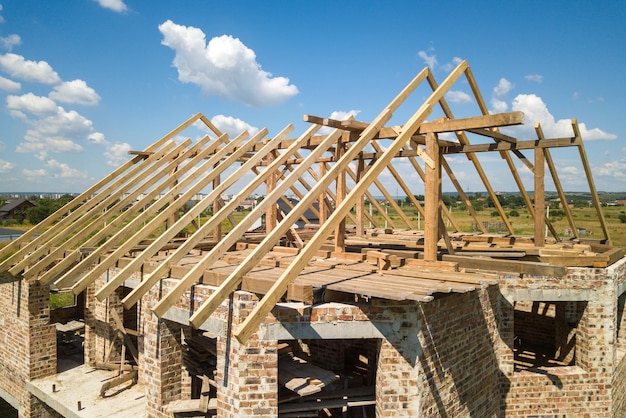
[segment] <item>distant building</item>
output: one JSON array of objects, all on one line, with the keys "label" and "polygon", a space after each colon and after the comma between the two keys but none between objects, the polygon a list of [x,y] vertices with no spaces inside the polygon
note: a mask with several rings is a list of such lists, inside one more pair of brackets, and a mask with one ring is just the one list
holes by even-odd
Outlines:
[{"label": "distant building", "polygon": [[17,199],[8,202],[0,208],[0,220],[16,220],[24,217],[28,208],[35,206],[35,204],[28,200],[24,199]]}]

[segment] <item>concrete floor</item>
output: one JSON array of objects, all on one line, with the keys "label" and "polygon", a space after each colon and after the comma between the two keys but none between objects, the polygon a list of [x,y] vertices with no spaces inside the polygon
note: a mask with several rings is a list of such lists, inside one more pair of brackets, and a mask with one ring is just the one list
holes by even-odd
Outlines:
[{"label": "concrete floor", "polygon": [[[132,381],[125,383],[114,389],[108,391],[105,398],[100,397],[100,388],[108,380],[117,376],[117,372],[97,370],[85,365],[80,365],[55,375],[29,382],[26,387],[32,394],[67,418],[92,418],[105,417],[109,418],[146,417],[146,401],[144,393],[144,387],[140,385],[132,385]],[[81,410],[77,409],[79,400],[81,404]],[[53,383],[56,387],[53,393]]]}]

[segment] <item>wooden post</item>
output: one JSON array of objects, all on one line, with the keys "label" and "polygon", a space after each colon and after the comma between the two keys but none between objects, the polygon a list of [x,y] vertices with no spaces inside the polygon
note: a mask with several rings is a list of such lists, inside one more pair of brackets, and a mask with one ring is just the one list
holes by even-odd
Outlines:
[{"label": "wooden post", "polygon": [[[336,197],[335,202],[336,206],[339,206],[346,196],[346,170],[340,170],[336,180]],[[335,252],[342,253],[345,251],[344,244],[345,246],[345,217],[337,225],[335,229]],[[337,142],[335,153],[335,157],[336,161],[339,161],[345,153],[345,144],[350,141],[350,133],[345,131]]]},{"label": "wooden post", "polygon": [[[325,222],[327,217],[326,196],[326,192],[327,191],[323,190],[319,197],[319,201],[318,205],[319,211],[319,225],[323,225]],[[326,163],[322,161],[319,165],[319,177],[317,178],[322,178],[326,173]]]},{"label": "wooden post", "polygon": [[[277,222],[277,202],[268,208],[266,212],[266,223],[265,228],[266,234],[273,230],[276,226]],[[273,173],[267,178],[266,185],[266,196],[270,194],[274,190],[276,186],[276,182],[277,174]],[[270,165],[274,159],[274,156],[272,152],[270,152],[267,157],[267,164]]]},{"label": "wooden post", "polygon": [[441,169],[439,149],[437,141],[437,135],[434,133],[426,133],[426,151],[429,156],[435,163],[433,168],[426,165],[425,172],[425,211],[424,234],[424,259],[427,261],[437,261],[437,255],[439,235],[439,223],[440,209],[439,204],[441,197]]},{"label": "wooden post", "polygon": [[[221,223],[214,228],[213,235],[213,239],[216,241],[220,241],[222,236],[222,232]],[[213,201],[213,214],[217,213],[220,208],[220,195]],[[221,176],[218,175],[213,181],[213,189],[218,188],[221,182]],[[214,168],[218,167],[216,165]]]},{"label": "wooden post", "polygon": [[539,247],[543,247],[545,242],[544,236],[545,234],[545,210],[544,169],[545,165],[544,158],[544,151],[542,147],[536,147],[534,153],[535,158],[534,171],[534,202],[535,206],[534,229],[534,235],[535,245]]},{"label": "wooden post", "polygon": [[[365,211],[364,204],[364,195],[362,194],[357,198],[356,211],[356,220],[357,218],[356,227],[356,234],[359,238],[364,236],[364,215]],[[357,163],[357,172],[356,174],[357,178],[356,182],[360,181],[364,173],[365,163],[363,157],[363,153],[360,153]]]}]

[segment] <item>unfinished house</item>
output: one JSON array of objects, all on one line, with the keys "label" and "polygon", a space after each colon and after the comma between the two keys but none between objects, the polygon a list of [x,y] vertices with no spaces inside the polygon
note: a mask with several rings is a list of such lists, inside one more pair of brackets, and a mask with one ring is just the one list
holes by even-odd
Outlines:
[{"label": "unfinished house", "polygon": [[[190,416],[246,417],[545,417],[582,416],[623,417],[626,413],[626,262],[622,249],[612,247],[576,120],[568,137],[546,138],[538,124],[534,138],[517,138],[499,129],[524,123],[522,112],[490,114],[467,63],[463,62],[440,83],[426,67],[370,121],[335,120],[307,115],[308,129],[298,135],[291,124],[273,136],[265,128],[253,135],[243,132],[234,138],[222,133],[202,114],[195,115],[143,151],[133,152],[130,160],[27,233],[0,250],[0,393],[3,416],[36,417],[167,417]],[[566,148],[573,150],[585,172],[599,227],[592,239],[580,236],[569,207],[563,206],[573,236],[561,237],[546,217],[544,183],[553,184],[563,202],[567,201],[552,154]],[[498,155],[528,208],[535,229],[525,235],[514,229],[479,161],[481,155]],[[490,233],[455,175],[453,157],[468,158],[494,206],[505,233]],[[468,213],[474,218],[477,232],[462,231],[449,208],[442,204],[443,180],[453,184]],[[444,96],[457,82],[470,86],[477,108],[473,116],[456,118]],[[49,294],[70,291],[77,297],[74,306],[51,310]],[[202,124],[213,133],[197,141],[175,141],[193,124]],[[401,207],[380,179],[391,178],[411,203]],[[532,192],[526,191],[517,164],[526,166],[535,179]],[[258,189],[264,196],[244,211],[235,211]],[[415,199],[409,183],[424,182],[424,202]],[[399,164],[413,168],[410,178],[400,175]]]}]

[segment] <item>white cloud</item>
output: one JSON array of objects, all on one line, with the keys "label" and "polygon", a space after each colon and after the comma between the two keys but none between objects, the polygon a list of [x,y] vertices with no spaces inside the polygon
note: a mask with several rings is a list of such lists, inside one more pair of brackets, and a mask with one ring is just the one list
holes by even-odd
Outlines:
[{"label": "white cloud", "polygon": [[468,94],[464,92],[460,91],[449,91],[445,94],[446,100],[447,100],[453,103],[470,103],[473,101],[472,97]]},{"label": "white cloud", "polygon": [[50,159],[46,161],[45,166],[49,168],[52,172],[53,177],[67,179],[87,179],[87,173],[81,171],[70,167],[68,164],[60,162],[54,159]]},{"label": "white cloud", "polygon": [[[5,22],[5,18],[4,20],[3,16],[0,15],[0,23],[4,23]],[[3,9],[3,7],[0,3],[0,13]]]},{"label": "white cloud", "polygon": [[46,84],[58,84],[61,80],[58,75],[46,61],[33,61],[25,60],[23,56],[11,53],[8,53],[0,56],[0,69],[13,77],[24,81],[35,82]]},{"label": "white cloud", "polygon": [[491,101],[492,108],[491,111],[493,114],[506,112],[508,109],[508,104],[504,101],[500,100],[496,98],[492,98]]},{"label": "white cloud", "polygon": [[123,0],[95,0],[101,7],[109,9],[119,13],[127,11],[127,7]]},{"label": "white cloud", "polygon": [[256,60],[255,52],[247,47],[238,39],[228,35],[212,38],[207,45],[205,34],[198,28],[178,25],[169,20],[158,26],[164,38],[161,43],[175,51],[174,65],[177,69],[179,80],[183,82],[197,84],[206,95],[217,95],[232,100],[255,106],[262,106],[280,103],[297,94],[297,86],[289,84],[289,79],[284,77],[273,77],[271,73],[262,70],[260,65]]},{"label": "white cloud", "polygon": [[[546,137],[571,137],[573,134],[571,120],[567,119],[556,120],[550,112],[541,98],[533,94],[520,94],[513,99],[512,108],[513,111],[522,111],[525,115],[525,126],[527,131],[534,133],[534,123],[539,122]],[[612,140],[618,137],[614,134],[605,132],[598,128],[587,129],[585,122],[578,124],[583,140]]]},{"label": "white cloud", "polygon": [[0,90],[8,91],[11,92],[15,92],[20,90],[21,88],[21,84],[12,80],[0,76]]},{"label": "white cloud", "polygon": [[441,66],[442,70],[448,72],[454,69],[455,68],[463,61],[462,58],[456,57],[454,57],[450,63],[447,63]]},{"label": "white cloud", "polygon": [[527,80],[535,82],[540,83],[543,81],[543,76],[538,74],[530,74],[523,77]]},{"label": "white cloud", "polygon": [[9,51],[11,51],[14,45],[15,46],[21,44],[21,39],[19,35],[15,34],[12,34],[6,37],[0,37],[0,45],[5,49]]},{"label": "white cloud", "polygon": [[341,121],[349,119],[351,117],[355,117],[362,111],[358,110],[350,110],[348,111],[333,111],[330,116],[331,119],[339,120]]},{"label": "white cloud", "polygon": [[513,89],[514,85],[510,82],[504,78],[500,78],[498,85],[493,89],[493,94],[497,97],[501,97],[505,95],[510,91]]},{"label": "white cloud", "polygon": [[1,159],[0,160],[0,173],[4,174],[10,172],[15,166],[15,164],[11,162]]},{"label": "white cloud", "polygon": [[422,59],[426,65],[432,69],[434,69],[436,66],[438,62],[436,56],[437,55],[429,55],[424,51],[419,51],[418,53],[418,57]]},{"label": "white cloud", "polygon": [[107,164],[115,167],[119,166],[128,160],[129,156],[128,153],[131,149],[130,144],[126,143],[110,143],[106,142],[106,150],[104,154],[107,159]]},{"label": "white cloud", "polygon": [[[240,119],[229,116],[221,115],[222,114],[213,116],[210,122],[216,127],[223,133],[227,133],[232,138],[238,135],[245,130],[252,136],[257,133],[259,129],[245,122]],[[206,129],[206,125],[202,124],[204,125]]]},{"label": "white cloud", "polygon": [[55,102],[49,98],[35,95],[30,92],[20,96],[8,95],[6,100],[8,109],[21,112],[24,111],[37,115],[43,115],[57,112],[58,108]]},{"label": "white cloud", "polygon": [[28,169],[23,169],[22,172],[23,177],[25,177],[27,181],[34,182],[40,181],[47,178],[48,177],[48,173],[43,169],[38,169],[34,170]]},{"label": "white cloud", "polygon": [[100,97],[93,88],[89,87],[85,81],[78,79],[71,81],[62,83],[54,87],[54,91],[49,94],[50,98],[58,102],[79,104],[89,106],[97,106],[100,100]]}]

